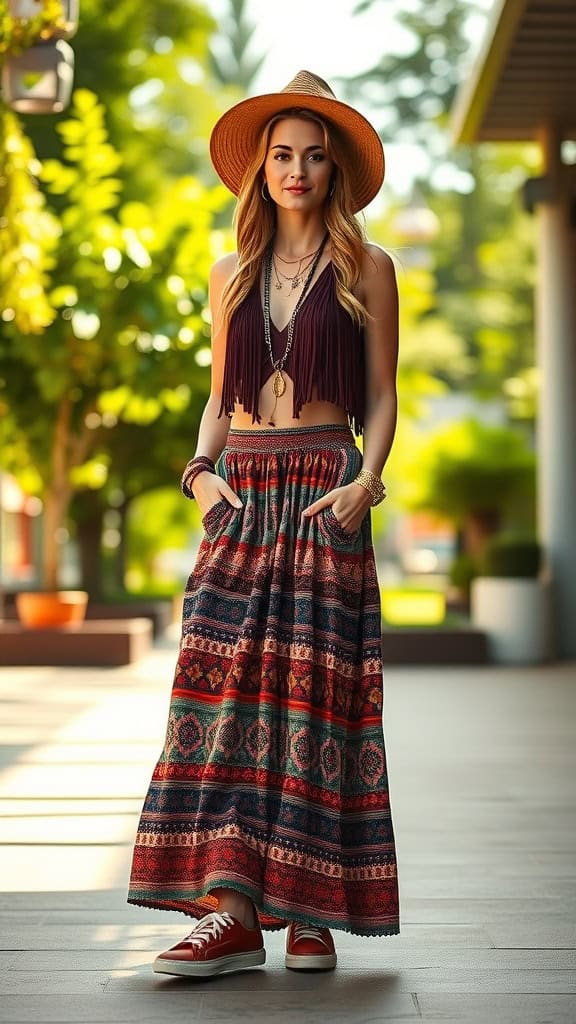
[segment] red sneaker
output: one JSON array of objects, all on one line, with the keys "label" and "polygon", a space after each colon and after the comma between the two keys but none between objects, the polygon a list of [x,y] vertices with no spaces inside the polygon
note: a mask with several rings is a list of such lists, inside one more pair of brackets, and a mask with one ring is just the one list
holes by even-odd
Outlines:
[{"label": "red sneaker", "polygon": [[158,956],[153,965],[154,972],[189,976],[207,976],[254,967],[265,963],[266,957],[260,925],[258,920],[253,928],[247,928],[226,911],[209,913],[196,922],[191,932],[186,938]]},{"label": "red sneaker", "polygon": [[285,965],[289,968],[303,970],[323,970],[335,968],[337,961],[337,957],[332,936],[328,928],[323,928],[309,924],[297,922],[292,922],[289,926],[287,935]]}]

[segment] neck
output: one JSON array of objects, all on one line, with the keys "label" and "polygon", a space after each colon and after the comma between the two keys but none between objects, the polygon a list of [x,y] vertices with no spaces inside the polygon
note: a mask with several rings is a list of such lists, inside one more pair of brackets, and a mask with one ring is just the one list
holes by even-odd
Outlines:
[{"label": "neck", "polygon": [[277,225],[274,240],[274,249],[283,256],[296,259],[314,250],[319,247],[326,232],[324,221],[321,215],[308,215],[304,216],[292,211],[288,212],[278,208]]}]

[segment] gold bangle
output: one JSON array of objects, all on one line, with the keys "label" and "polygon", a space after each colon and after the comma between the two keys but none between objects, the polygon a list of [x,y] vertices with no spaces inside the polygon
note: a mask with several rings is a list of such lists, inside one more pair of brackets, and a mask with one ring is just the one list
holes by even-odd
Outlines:
[{"label": "gold bangle", "polygon": [[356,483],[365,488],[371,495],[372,499],[371,506],[377,506],[386,496],[385,488],[382,481],[377,475],[366,469],[362,468],[359,472],[357,476],[352,482]]}]

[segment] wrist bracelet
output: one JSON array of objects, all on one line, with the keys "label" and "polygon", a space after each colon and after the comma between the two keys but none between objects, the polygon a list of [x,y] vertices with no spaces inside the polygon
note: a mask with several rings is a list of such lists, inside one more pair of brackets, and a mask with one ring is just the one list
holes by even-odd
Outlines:
[{"label": "wrist bracelet", "polygon": [[357,476],[352,482],[364,487],[370,494],[372,498],[371,505],[376,507],[386,496],[385,486],[380,478],[369,470],[362,468],[359,472]]},{"label": "wrist bracelet", "polygon": [[208,456],[197,456],[188,462],[182,475],[181,482],[181,490],[185,497],[194,500],[194,495],[191,489],[191,486],[197,476],[203,471],[215,472],[215,464]]}]

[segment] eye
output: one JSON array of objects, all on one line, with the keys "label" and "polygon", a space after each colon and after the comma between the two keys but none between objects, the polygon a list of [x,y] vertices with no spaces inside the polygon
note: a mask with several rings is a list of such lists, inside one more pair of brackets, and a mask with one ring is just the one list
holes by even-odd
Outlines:
[{"label": "eye", "polygon": [[321,162],[325,160],[325,155],[322,153],[313,153],[315,154],[311,154],[310,159],[315,162]]},{"label": "eye", "polygon": [[276,160],[283,161],[288,158],[288,153],[279,152],[274,155],[274,159]]}]

